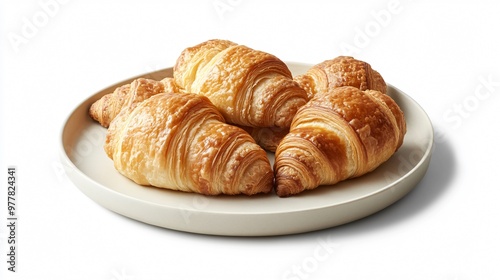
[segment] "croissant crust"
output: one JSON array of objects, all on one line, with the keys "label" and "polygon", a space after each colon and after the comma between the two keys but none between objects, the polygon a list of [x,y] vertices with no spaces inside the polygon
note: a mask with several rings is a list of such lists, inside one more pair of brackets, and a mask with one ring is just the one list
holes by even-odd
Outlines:
[{"label": "croissant crust", "polygon": [[191,92],[207,96],[223,115],[227,122],[239,125],[253,127],[288,127],[297,110],[307,102],[307,94],[293,79],[290,71],[284,62],[273,55],[225,40],[210,40],[195,46],[185,49],[181,54],[174,67],[174,80],[186,92]]},{"label": "croissant crust", "polygon": [[363,175],[373,170],[388,159],[402,144],[406,128],[403,113],[394,101],[388,96],[378,91],[369,90],[363,91],[354,87],[340,87],[327,92],[317,94],[304,106],[300,109],[294,118],[289,132],[277,147],[274,164],[276,192],[279,196],[287,196],[299,193],[308,189],[313,189],[321,185],[331,185],[343,180]]},{"label": "croissant crust", "polygon": [[189,192],[195,192],[208,195],[229,194],[245,194],[268,193],[272,188],[273,174],[266,152],[256,144],[247,132],[239,128],[225,123],[223,117],[206,97],[194,94],[180,93],[160,93],[138,104],[133,110],[123,110],[110,125],[105,144],[105,152],[113,160],[115,167],[118,171],[138,184]]}]

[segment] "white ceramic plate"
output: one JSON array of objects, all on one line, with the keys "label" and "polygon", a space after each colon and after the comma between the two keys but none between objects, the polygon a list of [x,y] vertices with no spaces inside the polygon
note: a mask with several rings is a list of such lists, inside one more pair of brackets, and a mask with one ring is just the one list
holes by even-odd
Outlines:
[{"label": "white ceramic plate", "polygon": [[[236,236],[261,236],[291,234],[318,230],[344,224],[370,215],[394,203],[415,187],[425,174],[430,161],[433,143],[433,130],[429,118],[419,105],[407,95],[390,85],[388,94],[395,99],[405,114],[408,130],[402,147],[386,162],[374,171],[361,177],[343,182],[333,186],[323,186],[296,196],[281,199],[274,194],[251,196],[224,196],[210,197],[149,187],[139,186],[121,175],[114,169],[112,161],[105,155],[103,148],[106,130],[88,116],[88,110],[91,104],[105,94],[113,91],[118,85],[130,82],[137,77],[160,79],[172,75],[172,69],[168,68],[132,78],[104,89],[88,98],[71,113],[62,129],[62,146],[61,159],[69,177],[80,190],[97,203],[112,211],[142,222],[175,230],[206,234]],[[294,75],[304,73],[311,65],[288,63]],[[270,153],[271,164],[275,160]]]}]

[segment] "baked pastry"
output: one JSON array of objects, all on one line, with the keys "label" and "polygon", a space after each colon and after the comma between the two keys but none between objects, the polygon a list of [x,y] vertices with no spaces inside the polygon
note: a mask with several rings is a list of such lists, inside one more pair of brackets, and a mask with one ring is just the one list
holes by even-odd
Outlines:
[{"label": "baked pastry", "polygon": [[242,194],[251,195],[259,193],[266,193],[272,190],[273,174],[266,152],[256,144],[249,134],[240,128],[225,123],[223,117],[207,98],[200,95],[185,93],[160,93],[145,100],[135,106],[121,111],[111,124],[108,130],[104,147],[107,155],[113,160],[115,168],[122,174],[140,185],[151,185],[156,187],[208,195],[229,194],[229,195]]},{"label": "baked pastry", "polygon": [[346,179],[360,176],[373,170],[392,156],[402,144],[406,129],[406,125],[403,113],[394,100],[379,91],[369,90],[363,91],[358,88],[347,86],[318,93],[304,106],[296,114],[288,133],[279,144],[276,151],[274,168],[276,193],[281,197],[297,194],[305,190],[314,189],[321,185],[331,185]]},{"label": "baked pastry", "polygon": [[103,126],[107,128],[111,122],[119,113],[123,107],[134,107],[139,103],[148,98],[156,94],[164,92],[180,92],[172,77],[168,77],[159,81],[143,78],[139,78],[133,81],[129,84],[125,84],[116,88],[113,92],[105,95],[91,105],[89,113],[92,118],[97,121]]},{"label": "baked pastry", "polygon": [[365,62],[349,56],[340,56],[333,59],[322,62],[311,67],[305,74],[294,77],[294,80],[298,82],[301,87],[307,91],[309,100],[318,92],[327,91],[331,89],[343,86],[352,86],[364,90],[376,90],[385,94],[387,91],[387,86],[383,78],[378,72],[371,68],[371,65]]},{"label": "baked pastry", "polygon": [[222,114],[228,123],[252,127],[288,127],[296,111],[307,102],[307,94],[293,79],[292,75],[285,63],[273,55],[225,40],[210,40],[192,47],[186,48],[179,57],[174,67],[173,76],[182,91],[195,93],[207,96]]}]

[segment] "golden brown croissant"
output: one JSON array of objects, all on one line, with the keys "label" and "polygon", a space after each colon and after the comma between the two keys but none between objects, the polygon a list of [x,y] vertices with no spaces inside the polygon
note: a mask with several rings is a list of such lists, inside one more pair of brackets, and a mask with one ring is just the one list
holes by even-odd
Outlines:
[{"label": "golden brown croissant", "polygon": [[298,82],[300,86],[306,90],[309,99],[318,92],[327,91],[334,88],[344,86],[351,86],[356,87],[362,90],[366,90],[370,89],[379,91],[385,94],[387,91],[387,86],[381,75],[376,71],[371,68],[370,64],[352,57],[346,56],[340,56],[333,59],[322,62],[311,67],[305,74],[294,77],[294,80]]},{"label": "golden brown croissant", "polygon": [[156,94],[164,92],[180,92],[174,81],[170,76],[159,81],[143,78],[136,79],[132,83],[123,85],[118,87],[111,93],[105,95],[91,105],[89,112],[90,116],[104,127],[108,127],[113,119],[115,118],[124,107],[130,107],[132,108],[144,100]]},{"label": "golden brown croissant", "polygon": [[237,127],[225,123],[223,117],[205,96],[186,93],[161,93],[148,98],[132,109],[122,110],[109,127],[105,144],[105,152],[113,160],[115,169],[138,184],[188,192],[194,192],[208,195],[229,194],[242,194],[251,195],[259,193],[266,193],[272,190],[273,182],[273,173],[266,152],[256,144],[248,133]]},{"label": "golden brown croissant", "polygon": [[293,195],[309,189],[313,189],[321,185],[330,185],[349,178],[360,176],[373,170],[389,158],[401,146],[406,130],[406,125],[403,113],[393,99],[378,91],[369,90],[363,91],[357,88],[346,86],[323,92],[318,93],[304,106],[297,113],[294,119],[289,132],[280,143],[276,150],[274,167],[276,192],[281,197]]},{"label": "golden brown croissant", "polygon": [[285,63],[273,55],[225,40],[210,40],[186,49],[182,52],[175,65],[173,73],[175,81],[185,92],[191,92],[207,96],[223,115],[228,123],[253,127],[288,127],[297,110],[307,102],[307,93],[297,85]]}]

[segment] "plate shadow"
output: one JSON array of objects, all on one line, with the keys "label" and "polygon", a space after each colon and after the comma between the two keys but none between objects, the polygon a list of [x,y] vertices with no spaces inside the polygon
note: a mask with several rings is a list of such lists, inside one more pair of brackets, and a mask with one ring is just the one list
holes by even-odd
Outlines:
[{"label": "plate shadow", "polygon": [[455,177],[457,167],[456,158],[452,147],[449,141],[445,141],[438,143],[434,143],[434,147],[430,164],[426,174],[413,190],[404,197],[398,201],[384,209],[374,214],[350,223],[336,227],[309,233],[311,235],[320,235],[327,234],[336,235],[340,237],[344,235],[365,234],[373,230],[382,229],[411,219],[435,203],[442,199],[444,195],[450,188]]}]

